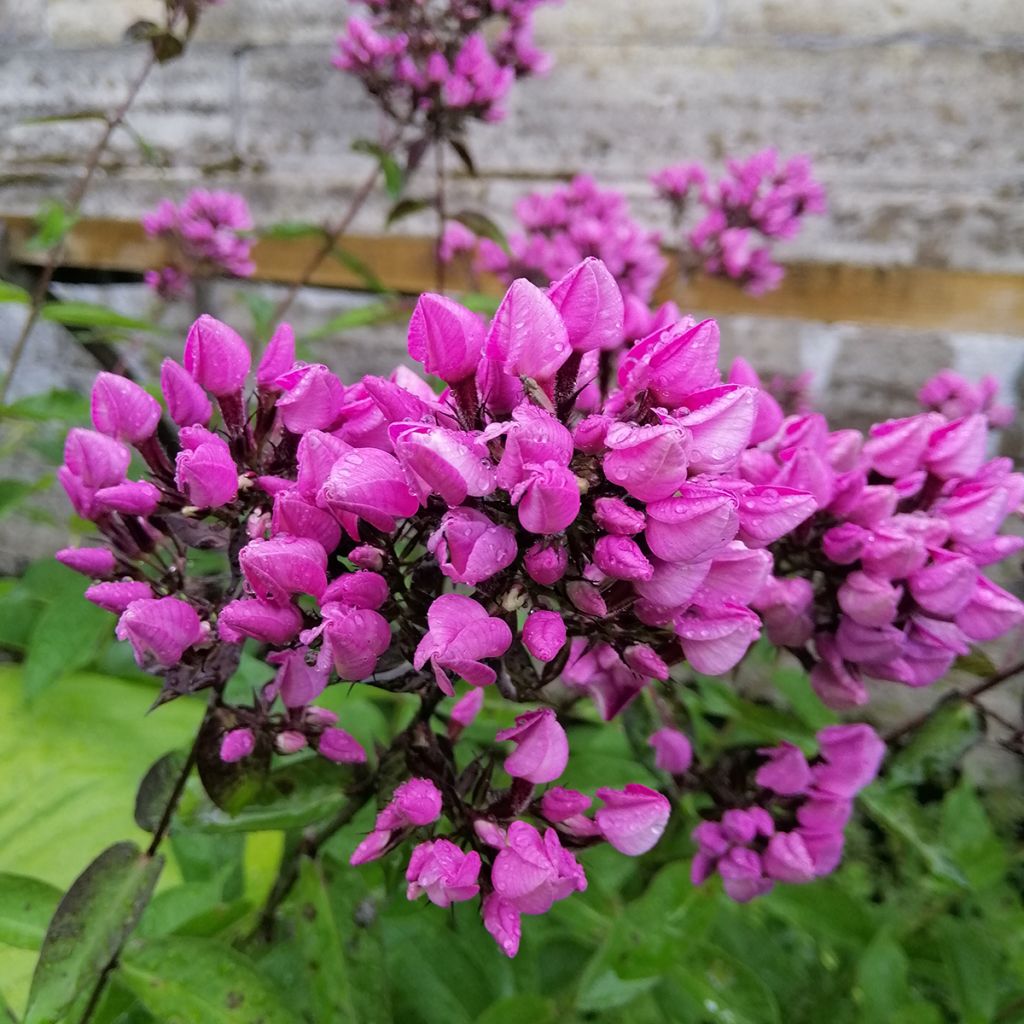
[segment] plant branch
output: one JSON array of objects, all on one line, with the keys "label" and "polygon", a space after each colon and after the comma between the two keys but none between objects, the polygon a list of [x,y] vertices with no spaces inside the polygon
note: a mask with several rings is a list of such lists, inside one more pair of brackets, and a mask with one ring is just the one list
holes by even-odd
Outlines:
[{"label": "plant branch", "polygon": [[[90,153],[85,165],[84,174],[71,190],[67,199],[67,213],[70,219],[77,214],[93,181],[101,159],[114,132],[123,122],[130,108],[156,63],[156,55],[151,51],[135,79],[131,84],[126,96],[114,113],[106,117],[104,131]],[[49,250],[46,262],[32,292],[29,312],[11,351],[7,372],[0,386],[0,405],[6,403],[13,379],[26,350],[30,335],[39,317],[63,251],[64,241],[62,236]]]},{"label": "plant branch", "polygon": [[891,743],[915,731],[927,722],[941,705],[949,701],[973,703],[984,693],[1024,672],[1024,659],[988,677],[968,690],[953,692],[924,712],[885,736],[885,742]]},{"label": "plant branch", "polygon": [[[382,162],[378,161],[371,172],[357,190],[344,214],[336,227],[328,230],[320,247],[316,250],[286,294],[273,311],[271,325],[276,325],[284,318],[302,289],[308,285],[312,277],[324,261],[332,252],[347,232],[358,213],[372,192],[382,171]],[[401,136],[403,126],[400,126],[383,147],[385,153],[391,153]]]}]

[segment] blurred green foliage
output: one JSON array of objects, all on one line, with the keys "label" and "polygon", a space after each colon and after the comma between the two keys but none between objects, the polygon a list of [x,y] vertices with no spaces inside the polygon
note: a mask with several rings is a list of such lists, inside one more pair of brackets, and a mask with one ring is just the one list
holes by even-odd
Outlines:
[{"label": "blurred green foliage", "polygon": [[[353,870],[346,857],[373,820],[372,806],[327,844],[319,859],[300,861],[299,878],[269,941],[257,922],[283,853],[293,849],[303,829],[337,813],[343,768],[315,759],[291,759],[275,768],[262,790],[234,816],[216,809],[191,781],[165,853],[167,864],[91,1020],[98,1023],[194,1022],[483,1024],[604,1021],[746,1024],[981,1024],[1024,1020],[1024,857],[1019,843],[1020,797],[990,801],[961,776],[959,760],[980,735],[973,711],[949,703],[887,763],[886,776],[867,791],[851,831],[845,864],[835,876],[808,886],[784,886],[744,907],[727,900],[714,882],[695,889],[688,879],[695,800],[680,799],[667,834],[649,855],[634,861],[603,847],[584,852],[590,889],[525,922],[522,949],[516,961],[505,960],[483,930],[472,902],[447,912],[405,900],[401,856]],[[76,579],[58,567],[38,567],[0,593],[1,644],[25,662],[0,671],[0,744],[7,768],[0,781],[0,991],[13,1018],[21,1021],[43,936],[64,890],[103,849],[119,839],[144,848],[147,837],[132,820],[136,786],[158,755],[186,750],[202,713],[202,701],[179,701],[146,715],[157,688],[108,643],[112,617],[93,618]],[[721,683],[699,679],[691,709],[699,748],[706,755],[730,745],[806,738],[824,722],[800,672],[775,669],[784,699],[776,709],[739,698]],[[652,781],[629,737],[644,721],[603,728],[581,715],[569,728],[575,786]],[[363,688],[334,687],[327,697],[347,727],[368,747],[386,739],[410,711],[401,698]],[[488,704],[467,739],[484,745],[505,718],[498,704]],[[265,667],[247,656],[232,686],[243,692],[265,680]],[[116,893],[132,895],[133,862],[122,841]],[[68,921],[107,942],[100,915]],[[88,993],[78,993],[65,1020],[76,1020]],[[33,653],[45,633],[53,653]],[[34,993],[51,991],[45,972]]]}]

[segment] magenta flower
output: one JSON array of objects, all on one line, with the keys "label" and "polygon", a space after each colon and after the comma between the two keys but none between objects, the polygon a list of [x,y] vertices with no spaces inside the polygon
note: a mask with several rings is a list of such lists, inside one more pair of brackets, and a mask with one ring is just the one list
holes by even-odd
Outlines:
[{"label": "magenta flower", "polygon": [[519,910],[509,901],[499,896],[497,892],[492,892],[483,899],[482,916],[485,927],[503,953],[512,959],[517,954],[521,938],[521,915]]},{"label": "magenta flower", "polygon": [[472,725],[484,705],[484,690],[477,688],[470,688],[452,707],[450,713],[450,723],[449,730],[451,731],[453,723],[460,731]]},{"label": "magenta flower", "polygon": [[527,618],[522,631],[522,642],[532,656],[543,662],[551,662],[566,643],[566,627],[562,615],[556,612],[535,609]]},{"label": "magenta flower", "polygon": [[118,484],[123,481],[131,459],[130,451],[121,443],[103,434],[80,428],[72,428],[67,437],[64,448],[64,461],[67,468],[85,487],[93,491]]},{"label": "magenta flower", "polygon": [[675,620],[675,629],[688,662],[699,672],[710,675],[721,675],[736,665],[760,634],[760,621],[756,615],[743,606],[727,603],[716,609],[691,609]]},{"label": "magenta flower", "polygon": [[93,386],[91,398],[91,414],[94,427],[101,433],[132,444],[138,444],[150,438],[155,431],[161,415],[159,403],[135,383],[122,376],[105,372],[98,375]]},{"label": "magenta flower", "polygon": [[394,829],[426,826],[438,820],[442,811],[442,795],[433,782],[424,778],[412,778],[398,786],[389,805],[379,814],[375,824],[376,829]]},{"label": "magenta flower", "polygon": [[658,841],[663,833],[670,814],[670,802],[661,794],[643,785],[631,783],[622,790],[603,788],[597,790],[597,795],[606,804],[596,812],[595,819],[603,837],[618,851],[630,856],[637,856],[650,850]]},{"label": "magenta flower", "polygon": [[366,759],[366,753],[360,745],[350,734],[339,728],[329,727],[321,733],[317,747],[318,752],[328,759],[337,763],[364,763]]},{"label": "magenta flower", "polygon": [[127,481],[97,490],[94,497],[97,504],[104,509],[134,516],[147,516],[154,512],[160,500],[161,495],[157,487],[147,481]]},{"label": "magenta flower", "polygon": [[845,614],[861,625],[871,627],[881,627],[889,624],[895,619],[903,593],[903,588],[895,585],[884,579],[875,578],[859,570],[848,575],[839,589],[837,595],[839,604]]},{"label": "magenta flower", "polygon": [[321,508],[297,491],[288,489],[275,494],[271,522],[271,534],[276,537],[283,534],[312,540],[320,544],[326,552],[333,552],[340,542],[341,529],[333,515]]},{"label": "magenta flower", "polygon": [[500,742],[511,740],[517,744],[516,751],[505,760],[504,767],[508,774],[538,784],[554,781],[563,773],[568,761],[569,750],[567,737],[554,712],[547,707],[517,716],[515,726],[499,731],[495,738]]},{"label": "magenta flower", "polygon": [[201,386],[218,398],[232,396],[240,391],[243,387],[251,365],[251,356],[247,344],[231,327],[205,314],[192,325],[187,338],[184,351],[184,364],[186,369]]},{"label": "magenta flower", "polygon": [[604,475],[612,482],[619,485],[631,496],[642,501],[651,502],[667,498],[678,490],[686,480],[690,445],[690,434],[678,425],[670,424],[637,426],[621,423],[613,425],[607,432],[605,443],[609,451],[603,462]]},{"label": "magenta flower", "polygon": [[653,566],[640,547],[633,539],[624,536],[604,535],[597,540],[594,547],[593,556],[594,564],[606,575],[614,579],[633,580],[650,580],[654,572]]},{"label": "magenta flower", "polygon": [[305,651],[300,648],[275,653],[268,656],[267,661],[278,666],[277,674],[271,684],[267,687],[266,696],[279,695],[285,707],[292,708],[303,707],[309,704],[321,694],[327,685],[328,673],[318,666],[308,664]]},{"label": "magenta flower", "polygon": [[277,399],[276,405],[285,428],[295,434],[303,434],[310,430],[325,430],[336,425],[342,413],[346,390],[335,374],[322,364],[299,365],[276,379],[275,384],[285,393]]},{"label": "magenta flower", "polygon": [[197,508],[213,508],[222,506],[234,500],[238,491],[238,469],[232,457],[227,443],[220,437],[198,426],[182,428],[180,439],[183,447],[176,457],[175,485],[188,497],[190,503]]},{"label": "magenta flower", "polygon": [[120,615],[135,601],[154,598],[154,594],[149,584],[139,581],[110,581],[91,585],[84,593],[86,599],[107,611]]},{"label": "magenta flower", "polygon": [[409,323],[408,342],[409,355],[424,366],[425,370],[454,386],[475,374],[479,363],[484,341],[484,327],[480,317],[443,295],[425,294],[420,296]]},{"label": "magenta flower", "polygon": [[451,696],[454,692],[448,672],[456,674],[474,686],[485,686],[494,682],[496,675],[494,669],[483,663],[482,659],[500,657],[511,645],[512,633],[505,621],[490,616],[476,601],[459,594],[446,594],[435,599],[428,610],[428,630],[415,651],[414,666],[418,671],[430,660],[437,684],[444,693]]},{"label": "magenta flower", "polygon": [[302,627],[302,614],[293,604],[271,605],[255,599],[239,599],[231,602],[221,609],[217,621],[218,635],[228,643],[242,643],[246,637],[277,645],[285,644],[298,635]]},{"label": "magenta flower", "polygon": [[626,355],[619,367],[619,384],[627,393],[636,394],[645,390],[650,392],[656,404],[672,409],[685,404],[689,394],[719,385],[720,377],[717,367],[719,351],[719,333],[716,321],[706,320],[696,325],[684,319],[670,329],[653,333],[636,344]]},{"label": "magenta flower", "polygon": [[321,608],[324,619],[324,649],[340,678],[355,681],[369,677],[374,672],[378,659],[389,648],[391,641],[391,630],[388,621],[375,610],[352,607],[338,603],[332,603]]},{"label": "magenta flower", "polygon": [[275,330],[259,363],[256,378],[259,389],[265,392],[276,392],[281,390],[276,380],[292,371],[295,361],[295,337],[293,327],[287,323],[281,323]]},{"label": "magenta flower", "polygon": [[643,531],[646,521],[644,513],[634,508],[621,499],[604,497],[596,499],[594,506],[594,519],[597,525],[609,533],[621,536],[631,536]]},{"label": "magenta flower", "polygon": [[397,518],[411,516],[419,507],[419,502],[410,490],[398,461],[389,453],[375,449],[361,448],[349,450],[337,458],[319,492],[319,497],[335,514],[347,512],[364,520],[381,531],[389,533],[395,531]]},{"label": "magenta flower", "polygon": [[823,729],[816,735],[825,764],[814,768],[814,784],[818,789],[840,796],[851,796],[870,783],[875,777],[885,753],[885,744],[870,726],[862,724],[829,726]]},{"label": "magenta flower", "polygon": [[513,504],[517,505],[519,523],[529,532],[537,534],[552,534],[565,530],[576,518],[581,507],[579,487],[576,477],[570,470],[553,462],[548,462],[543,465],[529,468],[523,480],[512,488],[510,495]]},{"label": "magenta flower", "polygon": [[443,574],[455,582],[474,585],[490,578],[513,563],[518,552],[514,534],[506,527],[497,525],[482,513],[470,508],[456,508],[448,511],[442,518],[438,529],[428,538],[427,547],[437,560]]},{"label": "magenta flower", "polygon": [[660,770],[675,776],[686,774],[693,762],[693,751],[689,738],[683,733],[671,727],[663,727],[652,734],[648,740],[649,745],[655,749],[655,765]]},{"label": "magenta flower", "polygon": [[550,586],[559,581],[565,574],[568,563],[568,556],[564,547],[556,543],[549,543],[539,542],[529,547],[524,556],[524,566],[529,576],[536,582],[545,586]]},{"label": "magenta flower", "polygon": [[424,842],[415,848],[406,871],[407,889],[407,899],[414,900],[425,893],[430,901],[439,907],[447,907],[452,903],[474,898],[479,892],[478,880],[481,864],[479,853],[472,851],[466,854],[448,840],[440,839],[431,842]]},{"label": "magenta flower", "polygon": [[180,660],[185,651],[203,638],[205,631],[196,612],[188,602],[171,597],[157,599],[147,598],[136,600],[129,604],[121,616],[116,631],[118,639],[131,641],[137,663],[142,665],[150,661],[166,666],[174,665]]},{"label": "magenta flower", "polygon": [[238,728],[226,732],[220,744],[219,755],[221,760],[228,763],[236,762],[249,756],[255,748],[255,736],[252,730],[247,728]]},{"label": "magenta flower", "polygon": [[801,750],[788,742],[783,742],[776,747],[770,748],[762,748],[757,752],[769,758],[758,770],[755,777],[757,785],[767,788],[778,794],[786,796],[799,795],[805,793],[812,780],[811,770]]},{"label": "magenta flower", "polygon": [[113,552],[106,548],[66,548],[57,551],[55,557],[57,561],[71,569],[84,575],[94,577],[102,577],[111,575],[116,569],[116,560]]},{"label": "magenta flower", "polygon": [[161,387],[171,419],[179,426],[207,425],[212,415],[212,407],[205,391],[183,367],[170,358],[164,360],[161,366]]},{"label": "magenta flower", "polygon": [[320,600],[326,588],[326,574],[327,554],[318,542],[305,538],[279,536],[267,541],[254,541],[245,546],[239,554],[239,564],[247,583],[257,598],[268,603],[280,605],[288,603],[294,595],[309,594]]},{"label": "magenta flower", "polygon": [[569,343],[575,352],[584,352],[596,349],[614,349],[622,343],[624,308],[619,286],[605,264],[589,256],[570,270],[549,288],[547,294],[558,311],[566,328]]},{"label": "magenta flower", "polygon": [[575,891],[585,891],[587,883],[583,869],[569,852],[562,847],[557,834],[553,829],[548,829],[543,836],[532,826],[522,821],[514,821],[508,829],[507,844],[496,856],[492,869],[492,882],[496,894],[520,913],[529,915],[546,913],[554,902],[565,898]]},{"label": "magenta flower", "polygon": [[506,373],[519,377],[528,377],[540,382],[550,381],[572,352],[566,327],[555,305],[542,291],[525,279],[521,278],[514,281],[506,293],[493,318],[485,340],[485,352],[488,358],[500,363]]}]

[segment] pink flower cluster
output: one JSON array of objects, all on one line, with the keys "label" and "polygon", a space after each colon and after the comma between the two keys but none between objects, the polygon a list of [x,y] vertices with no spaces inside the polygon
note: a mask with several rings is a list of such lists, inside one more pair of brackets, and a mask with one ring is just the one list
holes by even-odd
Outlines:
[{"label": "pink flower cluster", "polygon": [[[649,851],[661,837],[669,817],[670,804],[662,794],[636,783],[619,790],[603,788],[596,792],[603,805],[591,818],[586,813],[592,799],[577,791],[554,786],[538,796],[535,786],[558,780],[568,764],[569,742],[552,709],[544,708],[518,715],[514,726],[497,732],[496,741],[516,744],[503,766],[513,784],[475,806],[449,787],[446,797],[430,778],[414,778],[400,785],[385,808],[377,815],[373,830],[358,844],[349,862],[357,866],[381,857],[409,839],[421,839],[411,854],[406,872],[408,898],[413,901],[425,893],[429,901],[441,907],[482,896],[481,911],[484,924],[506,956],[516,956],[521,938],[522,916],[546,913],[555,902],[587,887],[586,874],[571,850],[605,841],[624,854],[634,856]],[[460,730],[471,724],[479,709],[478,690],[471,690],[451,710]],[[453,827],[448,836],[438,836],[434,826],[443,815]]]},{"label": "pink flower cluster", "polygon": [[[252,392],[250,348],[229,326],[205,315],[190,328],[181,363],[166,359],[160,374],[166,410],[139,385],[101,373],[92,391],[93,430],[71,430],[60,478],[78,514],[94,523],[106,545],[58,552],[60,561],[96,579],[86,597],[118,615],[117,635],[132,644],[138,663],[164,676],[161,701],[212,687],[216,712],[201,763],[231,763],[238,772],[308,748],[339,764],[371,759],[334,713],[317,703],[327,685],[344,681],[416,696],[421,708],[395,743],[409,774],[355,853],[359,863],[418,840],[407,869],[409,895],[441,904],[480,897],[485,924],[509,956],[518,948],[522,915],[539,914],[587,883],[572,851],[603,840],[630,856],[655,844],[670,814],[667,799],[642,785],[596,791],[603,805],[589,817],[589,796],[557,786],[569,759],[569,741],[554,711],[587,696],[608,720],[684,660],[697,672],[719,675],[736,666],[762,629],[757,607],[776,642],[796,649],[814,638],[816,687],[830,701],[856,671],[849,658],[899,679],[949,663],[934,648],[1001,632],[1020,619],[1020,605],[975,571],[1009,549],[994,530],[1021,496],[1021,481],[1002,460],[984,462],[985,414],[975,411],[948,422],[936,411],[878,427],[867,444],[854,432],[831,432],[814,413],[786,418],[743,363],[721,379],[716,324],[675,317],[669,305],[651,317],[649,334],[623,352],[627,306],[608,267],[588,258],[544,290],[522,277],[513,282],[489,323],[444,295],[421,295],[408,326],[409,355],[447,386],[439,395],[410,368],[344,385],[326,366],[296,361],[292,329],[279,326],[256,368]],[[730,817],[705,851],[725,878],[738,860],[747,884],[784,876],[783,855],[803,856],[784,819],[763,809],[751,819]],[[821,733],[822,758],[800,793],[809,806],[852,795],[874,754],[862,731]],[[494,778],[494,758],[456,762],[453,747],[469,739],[486,691],[531,707],[495,739],[515,746],[503,762],[509,785]],[[226,703],[224,692],[246,641],[255,641],[276,676],[245,706]],[[685,736],[668,723],[651,738],[659,769],[688,780],[692,752]],[[820,874],[842,831],[798,816],[797,836]],[[223,571],[197,571],[190,550],[222,553]],[[132,446],[148,466],[148,479],[129,479]],[[758,783],[782,795],[772,769]],[[847,736],[861,737],[857,755],[843,753]],[[799,768],[791,751],[769,758]],[[883,647],[900,634],[899,652]]]},{"label": "pink flower cluster", "polygon": [[148,236],[164,240],[169,248],[169,262],[160,269],[146,271],[145,282],[164,299],[172,300],[186,295],[192,279],[225,273],[237,277],[249,277],[256,269],[250,258],[253,222],[245,199],[236,193],[198,189],[192,191],[180,205],[166,199],[161,201],[157,208],[143,217],[142,224]]},{"label": "pink flower cluster", "polygon": [[532,43],[532,12],[546,0],[444,0],[438,3],[361,0],[368,9],[368,17],[350,17],[333,61],[335,66],[356,76],[385,112],[399,124],[423,124],[428,138],[460,137],[468,119],[499,121],[506,115],[502,104],[516,78],[545,73],[552,61]]},{"label": "pink flower cluster", "polygon": [[729,159],[725,174],[715,183],[702,165],[695,163],[673,165],[653,175],[651,181],[660,197],[670,203],[676,223],[682,223],[692,194],[696,196],[702,208],[701,218],[687,234],[687,244],[707,273],[737,280],[750,294],[761,294],[776,288],[783,276],[783,269],[773,258],[770,241],[793,238],[799,231],[805,215],[825,213],[825,191],[813,176],[809,157],[796,156],[781,164],[775,149],[766,149],[745,160]]},{"label": "pink flower cluster", "polygon": [[851,816],[854,796],[876,777],[886,746],[869,725],[829,726],[817,734],[820,759],[810,765],[801,749],[788,743],[758,751],[766,759],[756,772],[754,782],[760,789],[756,805],[726,810],[719,821],[703,821],[692,833],[698,849],[691,868],[693,884],[700,884],[717,872],[729,897],[744,903],[772,889],[776,882],[800,884],[831,873],[840,861],[844,844],[843,829]]},{"label": "pink flower cluster", "polygon": [[613,189],[601,189],[591,177],[582,175],[550,193],[531,193],[516,203],[516,214],[521,230],[508,236],[508,252],[490,239],[479,239],[460,223],[449,224],[442,240],[441,257],[451,259],[457,253],[477,246],[480,268],[497,274],[508,283],[521,276],[539,284],[558,278],[587,257],[601,260],[615,279],[627,303],[635,301],[646,308],[667,264],[660,251],[659,235],[642,227],[632,218],[625,195]]},{"label": "pink flower cluster", "polygon": [[875,425],[865,440],[857,431],[830,431],[819,413],[787,417],[773,437],[743,455],[741,473],[751,482],[801,487],[815,495],[819,510],[803,527],[775,545],[775,575],[755,600],[773,643],[800,649],[810,642],[814,660],[811,680],[822,701],[839,708],[862,705],[869,699],[862,676],[925,687],[943,676],[972,643],[997,639],[1024,621],[1024,605],[980,571],[1023,548],[1024,537],[998,535],[1007,516],[1023,511],[1024,475],[1014,472],[1009,458],[987,458],[989,421],[982,409],[992,398],[980,399],[972,386],[947,370],[926,385],[921,394],[935,404],[952,393],[947,416],[933,410]]}]

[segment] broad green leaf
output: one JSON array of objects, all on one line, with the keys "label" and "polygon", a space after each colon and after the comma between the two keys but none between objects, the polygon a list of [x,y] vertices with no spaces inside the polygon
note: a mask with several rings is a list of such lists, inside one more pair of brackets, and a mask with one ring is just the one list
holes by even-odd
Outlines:
[{"label": "broad green leaf", "polygon": [[26,1024],[47,1024],[60,1018],[80,996],[93,990],[106,967],[110,964],[137,921],[153,891],[163,863],[162,857],[145,857],[133,843],[122,842],[108,848],[79,877],[62,899],[48,929],[33,978],[26,1015]]},{"label": "broad green leaf", "polygon": [[360,139],[353,142],[351,147],[354,151],[363,153],[373,156],[377,159],[385,178],[385,187],[390,197],[395,200],[400,196],[404,186],[404,174],[392,154],[380,145],[367,140]]},{"label": "broad green leaf", "polygon": [[[391,1019],[384,972],[383,953],[377,935],[357,922],[351,906],[340,908],[333,903],[323,863],[304,857],[294,893],[296,941],[306,970],[306,981],[314,1020],[344,1020],[359,1024],[384,1024]],[[359,961],[352,962],[353,953],[358,956],[361,948],[363,963],[368,959],[378,967],[376,971],[361,969]],[[347,915],[338,914],[338,909],[348,909]]]},{"label": "broad green leaf", "polygon": [[860,794],[859,801],[871,817],[896,837],[903,841],[919,855],[934,876],[962,889],[970,887],[968,881],[948,853],[939,846],[925,838],[923,825],[916,820],[915,807],[912,799],[901,794],[885,790],[880,784],[876,783]]},{"label": "broad green leaf", "polygon": [[1009,851],[996,834],[981,801],[966,778],[962,778],[956,788],[946,794],[942,805],[941,834],[943,843],[974,887],[980,889],[996,884],[1004,878],[1010,865]]},{"label": "broad green leaf", "polygon": [[181,823],[190,830],[213,833],[229,833],[300,828],[325,819],[337,812],[347,799],[343,787],[351,776],[348,769],[315,756],[286,764],[270,773],[260,789],[233,813],[206,801],[184,810],[181,816]]},{"label": "broad green leaf", "polygon": [[114,622],[110,614],[83,599],[80,592],[73,592],[61,596],[46,606],[35,623],[29,636],[23,676],[25,692],[29,698],[37,697],[65,673],[82,668],[92,660],[103,641],[109,639]]},{"label": "broad green leaf", "polygon": [[908,960],[903,950],[886,931],[882,931],[874,938],[862,954],[857,965],[857,981],[858,989],[855,995],[859,1003],[864,1024],[883,1024],[890,1019],[895,1009],[905,1002],[908,995]]},{"label": "broad green leaf", "polygon": [[476,1019],[475,1024],[532,1024],[555,1024],[558,1019],[555,1003],[539,995],[523,994],[505,997],[497,1001]]},{"label": "broad green leaf", "polygon": [[35,482],[28,482],[11,479],[0,479],[0,518],[15,510],[24,499],[35,493],[48,489],[52,482],[52,477],[47,476]]},{"label": "broad green leaf", "polygon": [[963,920],[947,917],[938,923],[943,958],[959,1024],[986,1024],[993,1020],[999,997],[998,981],[1001,973],[1001,953],[998,936],[992,935],[981,922]]},{"label": "broad green leaf", "polygon": [[0,303],[10,303],[29,304],[31,301],[31,297],[28,291],[17,285],[7,281],[0,280]]},{"label": "broad green leaf", "polygon": [[[152,760],[154,751],[189,744],[202,713],[200,701],[178,701],[146,716],[156,694],[156,686],[83,673],[64,676],[41,700],[28,704],[23,700],[20,668],[0,667],[0,742],[4,765],[17,767],[0,772],[0,870],[31,875],[66,889],[83,868],[109,844],[112,837],[125,836],[147,843],[148,837],[133,824],[132,809],[138,781]],[[177,876],[177,870],[167,872],[172,882]]]},{"label": "broad green leaf", "polygon": [[684,1018],[724,1024],[782,1024],[783,1018],[776,998],[752,967],[725,953],[712,947],[705,947],[699,956],[684,959],[666,973],[673,992],[691,1000],[701,1009],[703,1017]]},{"label": "broad green leaf", "polygon": [[248,911],[251,905],[247,900],[224,900],[225,887],[231,882],[232,865],[226,864],[217,877],[203,882],[187,882],[156,894],[147,907],[138,927],[140,937],[158,937],[171,934],[210,936],[218,934]]},{"label": "broad green leaf", "polygon": [[808,674],[801,667],[781,665],[773,669],[771,675],[773,685],[781,693],[792,710],[808,727],[816,731],[828,725],[838,722],[840,717],[824,705],[811,688]]},{"label": "broad green leaf", "polygon": [[0,942],[21,948],[38,950],[41,946],[49,923],[62,896],[61,890],[37,878],[0,872]]},{"label": "broad green leaf", "polygon": [[42,319],[72,327],[87,328],[106,328],[151,331],[156,330],[156,326],[149,322],[124,315],[105,306],[79,301],[46,303],[39,314]]},{"label": "broad green leaf", "polygon": [[287,994],[270,986],[252,961],[233,949],[215,940],[203,938],[171,936],[139,943],[127,951],[115,975],[162,1024],[297,1024],[298,1019],[286,1005]]},{"label": "broad green leaf", "polygon": [[152,833],[157,830],[187,761],[187,755],[180,751],[172,751],[159,759],[150,767],[140,783],[135,802],[134,817],[137,825],[145,831]]},{"label": "broad green leaf", "polygon": [[268,773],[273,749],[268,736],[258,735],[254,751],[242,761],[226,763],[220,756],[220,747],[224,734],[236,727],[238,723],[233,711],[227,707],[219,707],[208,713],[200,728],[196,743],[196,758],[198,774],[206,793],[216,806],[230,814],[236,814],[260,793]]},{"label": "broad green leaf", "polygon": [[968,654],[957,657],[953,667],[956,671],[963,671],[982,678],[994,675],[999,671],[989,656],[983,649],[974,646]]}]

